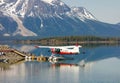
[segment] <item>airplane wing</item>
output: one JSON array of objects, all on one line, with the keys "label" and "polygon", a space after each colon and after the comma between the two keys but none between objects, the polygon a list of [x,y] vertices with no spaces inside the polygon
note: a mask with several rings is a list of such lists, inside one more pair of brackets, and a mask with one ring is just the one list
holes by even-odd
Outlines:
[{"label": "airplane wing", "polygon": [[68,48],[79,47],[80,48],[83,46],[79,45],[75,46],[77,45],[72,45],[70,46],[63,46],[61,47]]},{"label": "airplane wing", "polygon": [[37,48],[59,48],[61,47],[49,46],[34,46]]},{"label": "airplane wing", "polygon": [[[34,46],[37,48],[72,48],[77,46],[74,45],[72,46]],[[77,47],[81,48],[83,46],[79,45]]]}]

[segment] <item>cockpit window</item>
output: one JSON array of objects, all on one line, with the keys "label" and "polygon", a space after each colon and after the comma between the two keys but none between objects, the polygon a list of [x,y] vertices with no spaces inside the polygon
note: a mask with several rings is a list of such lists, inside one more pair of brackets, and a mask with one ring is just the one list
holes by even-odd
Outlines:
[{"label": "cockpit window", "polygon": [[67,48],[70,49],[74,49],[72,48]]}]

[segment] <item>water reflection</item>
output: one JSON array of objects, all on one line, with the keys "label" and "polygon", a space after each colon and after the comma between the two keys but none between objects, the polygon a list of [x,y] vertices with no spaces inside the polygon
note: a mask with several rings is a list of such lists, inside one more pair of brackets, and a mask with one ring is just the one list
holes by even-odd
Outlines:
[{"label": "water reflection", "polygon": [[0,70],[2,71],[6,71],[11,69],[11,65],[20,64],[25,62],[25,60],[23,59],[19,60],[13,59],[0,59]]},{"label": "water reflection", "polygon": [[[101,60],[115,57],[119,59],[120,57],[120,47],[118,46],[100,46],[102,47],[90,48],[84,48],[80,49],[81,53],[78,55],[73,55],[67,56],[67,55],[63,57],[66,57],[68,60],[61,61],[56,64],[57,66],[61,63],[62,64],[68,64],[72,65],[70,64],[77,65],[81,65],[86,66],[84,65],[90,63],[92,64],[96,62]],[[21,51],[26,52],[32,53],[38,56],[42,55],[45,56],[50,56],[51,54],[48,50],[50,49],[37,49],[33,46],[35,45],[12,45],[11,47],[15,48],[16,49]],[[53,63],[55,62],[50,62]]]},{"label": "water reflection", "polygon": [[[120,71],[119,73],[120,67],[120,47],[118,46],[100,46],[102,47],[88,48],[84,48],[80,49],[82,54],[69,56],[65,56],[63,57],[70,58],[74,58],[70,60],[66,60],[55,62],[48,62],[28,61],[21,61],[14,64],[3,63],[1,64],[0,62],[0,81],[3,83],[15,83],[13,82],[22,83],[34,83],[32,82],[39,83],[44,83],[42,82],[51,83],[81,83],[79,82],[86,83],[94,83],[98,82],[103,83],[119,83],[120,81],[119,79],[120,75]],[[47,49],[37,49],[32,45],[13,45],[15,46],[10,46],[17,49],[18,50],[33,53],[38,56],[42,54],[42,55],[46,56],[50,56],[52,54],[46,50],[49,50]]]}]

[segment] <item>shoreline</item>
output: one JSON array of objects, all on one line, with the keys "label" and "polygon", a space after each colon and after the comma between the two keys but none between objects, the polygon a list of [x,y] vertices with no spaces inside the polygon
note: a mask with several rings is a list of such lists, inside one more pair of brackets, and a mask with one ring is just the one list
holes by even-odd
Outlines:
[{"label": "shoreline", "polygon": [[107,37],[103,37],[89,36],[66,36],[64,37],[53,37],[38,39],[32,39],[18,40],[16,40],[12,41],[16,44],[34,44],[49,45],[65,45],[74,44],[75,45],[77,43],[81,45],[90,44],[118,44],[119,46],[120,42],[120,38],[112,37],[114,38],[110,37],[112,38]]}]

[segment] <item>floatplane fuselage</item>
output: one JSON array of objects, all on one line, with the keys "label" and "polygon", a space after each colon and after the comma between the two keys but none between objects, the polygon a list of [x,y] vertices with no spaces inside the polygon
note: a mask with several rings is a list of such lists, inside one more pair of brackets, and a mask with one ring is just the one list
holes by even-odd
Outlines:
[{"label": "floatplane fuselage", "polygon": [[80,52],[79,48],[83,47],[79,45],[73,45],[71,46],[34,46],[37,48],[50,48],[50,50],[52,53],[53,54],[67,55],[75,54],[79,54]]},{"label": "floatplane fuselage", "polygon": [[52,61],[57,62],[59,60],[65,60],[65,58],[63,57],[58,57],[54,56],[55,54],[64,55],[68,55],[79,54],[80,52],[79,48],[83,47],[79,45],[73,45],[71,46],[34,46],[37,48],[50,48],[50,50],[52,53],[52,54],[49,58],[48,60],[51,62],[54,62]]}]

